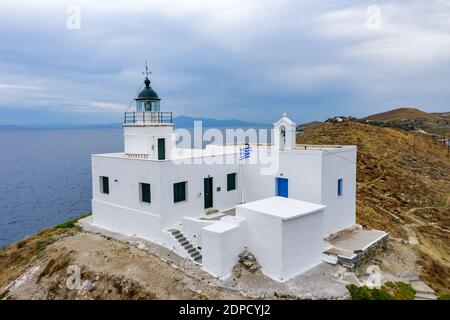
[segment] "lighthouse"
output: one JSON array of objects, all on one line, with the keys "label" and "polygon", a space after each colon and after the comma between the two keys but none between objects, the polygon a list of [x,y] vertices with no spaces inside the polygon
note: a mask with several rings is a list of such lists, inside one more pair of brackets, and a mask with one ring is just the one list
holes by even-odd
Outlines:
[{"label": "lighthouse", "polygon": [[175,142],[175,139],[173,131],[172,112],[165,112],[160,110],[160,102],[161,100],[155,90],[151,87],[149,77],[148,65],[146,63],[145,72],[144,87],[135,98],[134,110],[125,112],[123,125],[124,131],[124,152],[130,157],[158,160],[165,160],[169,158]]},{"label": "lighthouse", "polygon": [[355,230],[356,194],[356,146],[301,146],[296,144],[296,124],[285,115],[274,124],[273,144],[254,143],[226,145],[209,144],[206,148],[177,147],[172,112],[166,111],[157,92],[151,86],[150,73],[146,64],[142,88],[123,117],[124,151],[92,155],[92,224],[99,228],[156,243],[197,264],[201,264],[203,270],[216,277],[230,276],[244,248],[256,256],[264,274],[277,281],[285,281],[306,271],[321,263],[327,250],[326,262],[338,263],[337,252],[349,252],[342,259],[353,262],[355,248],[362,252],[370,246],[374,237],[385,237],[386,233],[367,237],[371,242],[366,244],[358,240],[358,245],[351,250],[324,243],[325,239],[342,231]]}]

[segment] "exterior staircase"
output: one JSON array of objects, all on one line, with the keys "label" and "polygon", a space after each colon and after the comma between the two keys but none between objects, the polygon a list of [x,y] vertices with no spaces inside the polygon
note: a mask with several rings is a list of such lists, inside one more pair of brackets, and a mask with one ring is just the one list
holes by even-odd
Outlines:
[{"label": "exterior staircase", "polygon": [[193,261],[200,264],[202,263],[202,256],[198,249],[195,248],[188,240],[179,229],[171,229],[169,230],[168,230],[172,235],[180,244],[184,249],[190,256]]},{"label": "exterior staircase", "polygon": [[415,280],[417,281],[412,281],[411,284],[412,288],[416,291],[415,300],[437,300],[437,297],[434,290],[432,289],[427,285],[423,282],[419,280]]}]

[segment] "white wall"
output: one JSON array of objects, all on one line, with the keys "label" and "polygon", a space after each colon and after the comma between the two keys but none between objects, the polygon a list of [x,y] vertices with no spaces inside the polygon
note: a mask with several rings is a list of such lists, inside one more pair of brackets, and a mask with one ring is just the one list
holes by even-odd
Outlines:
[{"label": "white wall", "polygon": [[182,222],[182,232],[194,247],[202,247],[202,230],[204,227],[217,222],[212,220],[203,220],[195,218],[189,217],[183,217]]},{"label": "white wall", "polygon": [[282,268],[281,277],[283,281],[287,280],[302,273],[319,264],[322,260],[324,231],[323,227],[324,223],[324,210],[282,222]]},{"label": "white wall", "polygon": [[[131,235],[135,234],[151,240],[159,239],[161,226],[162,193],[159,175],[160,173],[158,161],[151,161],[152,165],[148,165],[149,161],[133,159],[125,159],[114,157],[92,155],[92,174],[93,196],[92,205],[93,221],[95,225],[111,230]],[[140,202],[140,182],[151,184],[151,204]],[[100,176],[107,176],[109,179],[109,194],[104,194],[100,192]]]},{"label": "white wall", "polygon": [[166,158],[170,158],[173,147],[175,143],[175,136],[173,133],[173,126],[167,125],[144,126],[142,125],[126,125],[124,128],[124,147],[125,153],[134,154],[147,154],[152,159],[158,159],[158,145],[157,138],[165,138],[165,142]]},{"label": "white wall", "polygon": [[[204,179],[209,176],[213,178],[213,207],[221,211],[232,208],[239,202],[240,194],[238,188],[231,191],[227,191],[227,173],[238,173],[237,178],[238,182],[240,178],[237,164],[226,164],[225,159],[222,164],[213,164],[205,165],[203,161],[211,161],[224,156],[199,158],[200,163],[185,164],[168,161],[161,162],[162,177],[161,183],[161,187],[164,191],[162,208],[163,228],[171,226],[180,222],[184,216],[195,217],[203,215],[204,211]],[[187,181],[187,197],[186,201],[174,203],[173,194],[173,183]],[[216,191],[219,186],[221,191]]]},{"label": "white wall", "polygon": [[93,219],[93,224],[105,229],[131,236],[137,236],[142,238],[160,243],[164,243],[160,233],[161,222],[161,218],[158,216],[150,213],[121,206],[93,199],[92,201]]},{"label": "white wall", "polygon": [[[322,191],[323,199],[322,203],[328,207],[325,210],[325,234],[328,235],[352,226],[356,223],[356,147],[343,147],[345,148],[330,151],[323,154],[323,158]],[[338,178],[343,178],[343,195],[339,197],[337,193]]]},{"label": "white wall", "polygon": [[[185,164],[172,161],[158,161],[102,156],[93,155],[92,160],[93,199],[100,200],[132,209],[148,212],[161,216],[161,228],[168,228],[180,223],[183,217],[198,217],[204,213],[204,178],[209,176],[213,177],[213,206],[221,211],[232,208],[239,202],[240,194],[238,187],[239,175],[237,164],[226,164],[226,159],[222,159],[224,164],[216,164],[206,165],[202,162],[198,164]],[[173,183],[187,181],[187,201],[173,203]],[[151,204],[140,202],[140,195],[139,182],[151,183]],[[227,191],[227,173],[237,173],[237,185],[235,190]],[[100,175],[109,177],[110,194],[100,193]],[[208,162],[217,157],[210,156],[199,160]],[[219,186],[221,191],[216,191]]]},{"label": "white wall", "polygon": [[323,210],[303,215],[287,220],[241,206],[237,206],[236,217],[242,217],[247,221],[246,230],[246,245],[249,251],[255,255],[257,260],[262,268],[262,272],[271,278],[277,281],[285,281],[308,270],[321,262],[323,247],[323,239],[324,235],[323,226],[324,212]]},{"label": "white wall", "polygon": [[202,249],[202,261],[203,269],[215,276],[220,277],[226,277],[231,273],[238,260],[239,255],[244,249],[246,222],[241,219],[235,219],[235,222],[229,220],[225,222],[217,222],[212,225],[203,228],[202,233],[203,244]]},{"label": "white wall", "polygon": [[[276,188],[276,184],[275,177],[288,178],[289,198],[317,203],[321,203],[321,173],[322,169],[321,162],[321,151],[311,150],[293,150],[291,151],[285,151],[278,153],[270,153],[273,158],[276,170],[273,174],[267,175],[261,175],[261,167],[258,165],[246,164],[244,168],[244,198],[245,202],[253,201],[275,196]],[[277,155],[279,160],[275,160]]]},{"label": "white wall", "polygon": [[239,206],[236,207],[236,216],[246,219],[246,235],[245,242],[249,252],[255,255],[262,268],[262,272],[273,279],[277,279],[281,277],[282,271],[281,259],[282,257],[282,231],[281,220],[278,218],[257,212],[253,210]]}]

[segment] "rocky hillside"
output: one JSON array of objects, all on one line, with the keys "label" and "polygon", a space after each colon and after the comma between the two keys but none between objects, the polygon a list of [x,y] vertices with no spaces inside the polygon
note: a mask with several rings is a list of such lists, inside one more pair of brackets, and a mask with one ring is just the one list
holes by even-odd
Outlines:
[{"label": "rocky hillside", "polygon": [[450,112],[442,113],[428,113],[416,108],[409,108],[405,107],[403,108],[399,108],[385,112],[372,115],[361,119],[361,121],[367,121],[368,123],[401,128],[409,128],[409,130],[422,130],[428,133],[443,136],[444,132],[444,126],[447,126],[446,130],[450,130]]},{"label": "rocky hillside", "polygon": [[379,121],[387,122],[404,121],[436,121],[440,119],[438,115],[434,113],[428,113],[416,108],[402,107],[404,108],[399,108],[381,113],[375,114],[362,119],[364,120]]},{"label": "rocky hillside", "polygon": [[403,243],[415,250],[421,274],[421,278],[439,292],[449,294],[450,288],[450,159],[447,155],[447,149],[441,144],[434,143],[422,135],[397,129],[381,127],[349,121],[340,123],[327,123],[309,128],[298,138],[298,143],[317,144],[349,144],[358,146],[357,171],[357,221],[365,227],[386,230],[395,238],[402,239]]}]

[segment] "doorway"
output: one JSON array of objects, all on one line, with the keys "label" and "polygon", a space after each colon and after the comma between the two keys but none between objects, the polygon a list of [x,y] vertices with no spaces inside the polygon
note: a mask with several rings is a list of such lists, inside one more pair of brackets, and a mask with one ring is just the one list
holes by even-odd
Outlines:
[{"label": "doorway", "polygon": [[165,160],[166,156],[165,155],[165,139],[163,138],[158,138],[158,160]]},{"label": "doorway", "polygon": [[276,195],[279,196],[288,198],[288,179],[284,178],[276,178]]},{"label": "doorway", "polygon": [[213,178],[211,177],[207,177],[209,178],[204,178],[204,208],[207,209],[213,207]]}]

